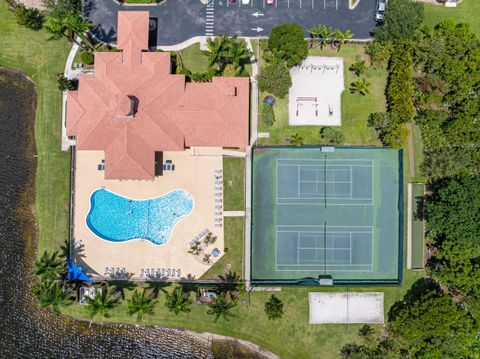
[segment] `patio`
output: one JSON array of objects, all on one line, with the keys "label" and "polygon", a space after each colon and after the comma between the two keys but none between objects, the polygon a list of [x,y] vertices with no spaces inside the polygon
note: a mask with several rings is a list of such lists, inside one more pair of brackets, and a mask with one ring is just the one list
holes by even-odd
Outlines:
[{"label": "patio", "polygon": [[[74,255],[77,265],[81,266],[86,273],[94,277],[105,277],[113,279],[131,278],[141,280],[174,280],[197,279],[211,267],[224,253],[223,218],[223,160],[221,148],[200,148],[196,147],[185,151],[163,152],[162,162],[158,167],[162,169],[162,174],[152,181],[138,180],[105,180],[104,175],[104,151],[78,151],[76,161],[74,205]],[[171,238],[164,245],[156,245],[147,240],[135,239],[122,242],[115,242],[103,239],[94,234],[87,225],[86,218],[90,208],[90,195],[101,187],[126,198],[139,200],[159,197],[175,189],[187,190],[193,197],[195,204],[191,214],[178,222],[174,228]],[[192,240],[202,242],[209,232],[217,238],[214,244],[202,245],[201,256],[190,253]],[[210,254],[209,263],[203,263],[204,254]]]}]

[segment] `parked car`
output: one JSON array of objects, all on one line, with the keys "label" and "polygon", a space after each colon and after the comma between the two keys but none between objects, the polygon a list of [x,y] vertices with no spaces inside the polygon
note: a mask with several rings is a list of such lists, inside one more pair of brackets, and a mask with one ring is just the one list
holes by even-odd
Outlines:
[{"label": "parked car", "polygon": [[377,0],[376,4],[375,17],[375,21],[379,23],[382,23],[384,20],[384,16],[386,8],[386,0]]},{"label": "parked car", "polygon": [[242,0],[242,4],[244,5],[248,5],[250,2],[250,0]]},{"label": "parked car", "polygon": [[267,5],[273,5],[274,4],[274,0],[266,0]]}]

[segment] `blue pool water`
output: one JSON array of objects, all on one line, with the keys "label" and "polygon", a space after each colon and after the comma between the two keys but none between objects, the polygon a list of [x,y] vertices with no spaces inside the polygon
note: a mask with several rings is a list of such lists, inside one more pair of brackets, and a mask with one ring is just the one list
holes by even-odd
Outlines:
[{"label": "blue pool water", "polygon": [[184,190],[176,190],[156,198],[145,200],[134,200],[126,198],[104,189],[98,189],[91,196],[91,207],[86,220],[90,230],[103,239],[116,242],[121,242],[139,238],[145,239],[157,245],[163,244],[168,241],[177,222],[191,213],[194,205],[193,199],[189,193]]}]

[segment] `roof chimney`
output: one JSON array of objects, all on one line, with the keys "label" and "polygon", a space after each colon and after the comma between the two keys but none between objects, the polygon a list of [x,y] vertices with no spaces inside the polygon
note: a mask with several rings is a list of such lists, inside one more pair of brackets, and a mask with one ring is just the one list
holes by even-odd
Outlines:
[{"label": "roof chimney", "polygon": [[116,118],[123,119],[129,119],[135,117],[138,107],[138,99],[134,96],[124,96],[118,104],[117,107],[115,114]]}]

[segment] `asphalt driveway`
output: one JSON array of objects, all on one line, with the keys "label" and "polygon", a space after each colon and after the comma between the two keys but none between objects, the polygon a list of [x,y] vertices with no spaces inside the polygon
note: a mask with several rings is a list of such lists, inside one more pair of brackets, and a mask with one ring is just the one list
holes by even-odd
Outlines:
[{"label": "asphalt driveway", "polygon": [[118,4],[111,0],[85,0],[85,14],[96,26],[92,31],[98,39],[108,43],[115,43],[116,39],[117,17],[117,11],[134,10],[145,10],[150,11],[150,17],[157,19],[157,45],[174,45],[195,36],[210,36],[224,34],[246,36],[268,36],[272,28],[282,23],[291,22],[297,23],[306,29],[316,24],[322,24],[343,30],[350,29],[353,33],[355,39],[365,39],[370,37],[370,33],[376,24],[373,20],[375,0],[362,0],[354,10],[348,9],[348,0],[274,0],[274,5],[267,5],[265,0],[250,0],[250,4],[242,5],[240,0],[236,0],[233,4],[228,0],[209,0],[208,4],[204,5],[198,0],[167,0],[163,5],[129,6]]}]

